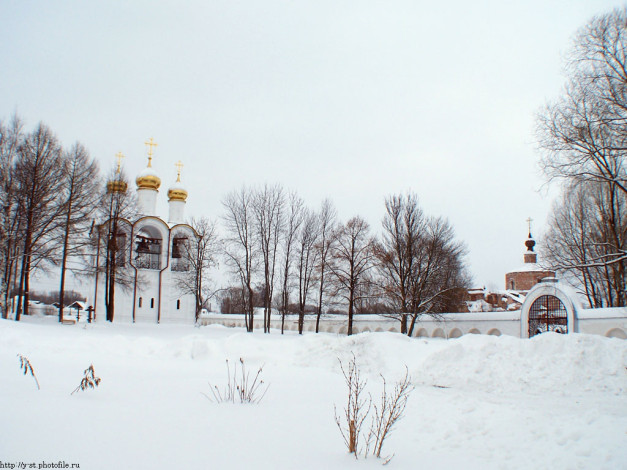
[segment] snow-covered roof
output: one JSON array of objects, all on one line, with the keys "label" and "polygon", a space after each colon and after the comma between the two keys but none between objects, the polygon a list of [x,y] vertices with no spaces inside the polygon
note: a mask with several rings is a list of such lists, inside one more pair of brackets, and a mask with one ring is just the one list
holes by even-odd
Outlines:
[{"label": "snow-covered roof", "polygon": [[86,307],[85,302],[80,301],[76,301],[66,307],[69,308],[77,308],[81,310],[85,310]]},{"label": "snow-covered roof", "polygon": [[148,176],[158,176],[156,172],[153,167],[145,167],[137,176],[137,178],[142,178]]},{"label": "snow-covered roof", "polygon": [[175,181],[170,187],[169,189],[172,190],[180,190],[187,191],[186,187],[179,181]]}]

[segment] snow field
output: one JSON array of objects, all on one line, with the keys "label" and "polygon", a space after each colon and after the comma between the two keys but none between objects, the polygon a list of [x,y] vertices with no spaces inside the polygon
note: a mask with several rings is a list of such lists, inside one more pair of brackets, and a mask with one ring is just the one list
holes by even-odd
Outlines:
[{"label": "snow field", "polygon": [[[372,398],[377,401],[383,373],[390,385],[408,369],[415,385],[404,418],[384,444],[383,455],[395,455],[388,468],[543,469],[627,468],[627,341],[594,336],[544,334],[530,340],[469,334],[456,340],[418,339],[391,333],[365,333],[349,337],[326,334],[247,334],[240,329],[163,325],[59,325],[46,318],[27,318],[24,322],[0,321],[0,422],[4,423],[0,436],[0,461],[73,461],[88,469],[303,468],[307,469],[380,468],[381,462],[373,458],[356,460],[347,454],[333,416],[334,403],[340,413],[347,397],[338,359],[348,361],[354,352]],[[262,379],[271,386],[259,405],[217,404],[208,400],[209,382],[222,388],[226,383],[225,358],[237,363],[241,356],[252,376],[263,365]],[[91,363],[102,382],[99,388],[70,395]],[[38,392],[32,378],[21,374],[17,353],[29,357],[42,388]]]}]

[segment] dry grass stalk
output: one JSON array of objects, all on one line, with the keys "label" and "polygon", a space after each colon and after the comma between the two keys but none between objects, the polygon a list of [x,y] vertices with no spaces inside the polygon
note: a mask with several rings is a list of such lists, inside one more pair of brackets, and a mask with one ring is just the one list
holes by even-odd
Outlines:
[{"label": "dry grass stalk", "polygon": [[94,368],[92,363],[89,368],[84,371],[84,376],[79,385],[71,394],[73,394],[81,389],[83,391],[89,388],[96,388],[99,384],[101,382],[101,378],[95,376]]},{"label": "dry grass stalk", "polygon": [[28,372],[33,377],[36,383],[38,391],[39,389],[40,391],[40,386],[37,378],[35,374],[32,366],[28,358],[20,354],[16,355],[19,357],[20,361],[20,369],[24,370],[24,374],[25,376]]},{"label": "dry grass stalk", "polygon": [[[232,375],[228,359],[226,360],[227,372],[227,384],[222,391],[216,386],[209,383],[211,392],[213,396],[213,401],[220,403],[228,402],[235,403],[237,399],[241,403],[259,403],[264,397],[270,385],[264,385],[264,381],[260,378],[263,368],[261,366],[251,381],[250,373],[246,369],[244,360],[240,357],[240,374],[237,373],[237,364],[234,365]],[[210,400],[212,399],[205,394]]]}]

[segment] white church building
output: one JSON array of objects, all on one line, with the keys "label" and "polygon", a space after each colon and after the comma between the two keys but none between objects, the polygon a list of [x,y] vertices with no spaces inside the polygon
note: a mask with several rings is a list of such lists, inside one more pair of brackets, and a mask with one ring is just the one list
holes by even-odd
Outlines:
[{"label": "white church building", "polygon": [[[117,219],[118,235],[122,240],[118,250],[119,269],[124,270],[124,276],[127,281],[125,286],[115,286],[114,305],[114,322],[175,323],[195,324],[195,297],[178,286],[178,278],[188,276],[191,268],[184,255],[184,248],[196,234],[193,228],[184,222],[184,211],[188,194],[180,180],[181,163],[177,163],[178,172],[176,181],[167,192],[169,209],[167,221],[157,214],[157,202],[161,180],[152,167],[152,147],[156,145],[150,138],[147,167],[137,175],[137,212],[134,217]],[[106,241],[99,235],[96,259],[99,268],[96,272],[92,297],[88,302],[95,307],[94,313],[96,321],[104,321],[106,317],[105,295],[106,291],[105,271],[106,255]],[[108,192],[127,191],[127,185],[121,181],[110,181],[107,185]],[[98,227],[100,234],[110,221],[104,220]]]}]

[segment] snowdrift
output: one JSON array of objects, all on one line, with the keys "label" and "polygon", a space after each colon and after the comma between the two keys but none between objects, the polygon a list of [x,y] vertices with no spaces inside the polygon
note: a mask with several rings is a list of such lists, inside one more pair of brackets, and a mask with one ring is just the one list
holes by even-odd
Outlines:
[{"label": "snowdrift", "polygon": [[[382,462],[372,458],[358,461],[347,455],[333,418],[334,405],[344,407],[345,391],[339,363],[355,355],[375,400],[381,388],[380,373],[390,382],[403,375],[407,366],[415,385],[405,416],[383,447],[383,454],[394,455],[390,468],[568,468],[625,468],[627,445],[625,426],[627,419],[627,341],[596,336],[544,334],[527,340],[504,336],[469,335],[453,340],[407,338],[395,333],[364,333],[347,338],[329,334],[288,335],[255,333],[215,326],[198,328],[172,325],[58,325],[52,318],[27,319],[23,322],[0,321],[0,419],[5,425],[0,435],[0,463],[76,463],[87,469],[134,468],[170,469],[175,468],[379,468]],[[242,357],[251,371],[263,366],[262,378],[271,386],[259,405],[215,404],[206,398],[210,384],[226,384],[225,359],[237,360]],[[98,388],[70,395],[91,363],[102,382]],[[18,353],[30,358],[42,390],[19,369]]]}]

